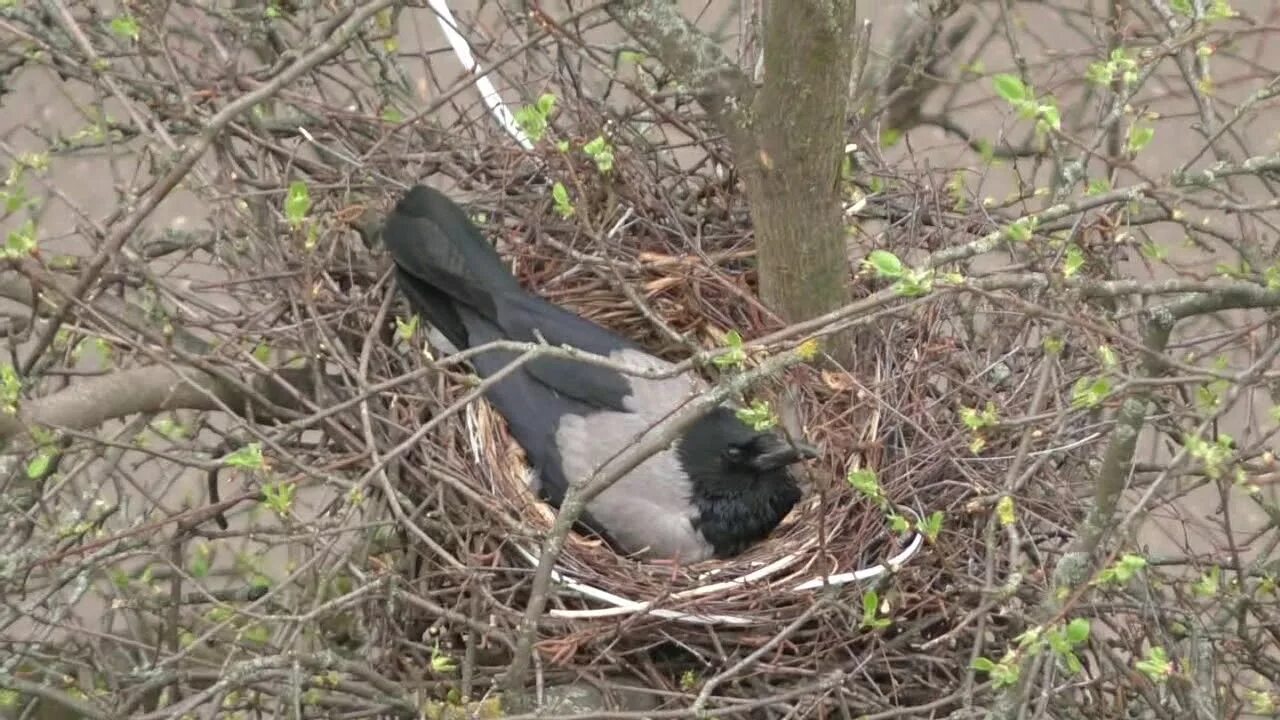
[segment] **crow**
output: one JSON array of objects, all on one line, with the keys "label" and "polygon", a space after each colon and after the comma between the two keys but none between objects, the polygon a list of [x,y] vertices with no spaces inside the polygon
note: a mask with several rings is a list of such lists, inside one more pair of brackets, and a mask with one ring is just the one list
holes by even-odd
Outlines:
[{"label": "crow", "polygon": [[[580,522],[623,555],[690,562],[735,556],[770,534],[802,496],[789,466],[818,454],[812,446],[787,441],[772,432],[755,430],[723,404],[689,427],[676,441],[626,474],[589,502]],[[410,189],[396,204],[383,227],[384,244],[394,261],[397,287],[413,311],[443,336],[442,351],[455,352],[497,341],[543,342],[596,354],[633,368],[666,369],[672,366],[617,334],[524,290],[463,209],[437,190],[419,185]],[[707,387],[693,371],[653,380],[567,358],[536,357],[486,389],[486,399],[504,419],[531,466],[531,484],[541,499],[558,508],[572,481],[585,479],[640,434]],[[492,376],[515,359],[518,352],[490,350],[468,360],[481,379]]]}]

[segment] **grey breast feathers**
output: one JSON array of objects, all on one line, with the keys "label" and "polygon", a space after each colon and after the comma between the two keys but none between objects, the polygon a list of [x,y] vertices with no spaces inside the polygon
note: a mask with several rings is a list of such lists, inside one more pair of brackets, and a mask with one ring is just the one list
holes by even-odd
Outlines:
[{"label": "grey breast feathers", "polygon": [[[672,446],[653,455],[596,497],[587,508],[624,552],[666,557],[678,557],[686,563],[712,557],[712,548],[692,526],[697,514],[690,500],[691,487]],[[657,380],[628,375],[633,391],[624,403],[628,412],[602,411],[584,417],[573,415],[564,417],[555,435],[567,481],[577,483],[589,477],[601,465],[630,445],[638,435],[665,418],[706,386],[692,372]],[[610,355],[612,360],[636,368],[667,369],[670,364],[635,350],[621,350]]]}]

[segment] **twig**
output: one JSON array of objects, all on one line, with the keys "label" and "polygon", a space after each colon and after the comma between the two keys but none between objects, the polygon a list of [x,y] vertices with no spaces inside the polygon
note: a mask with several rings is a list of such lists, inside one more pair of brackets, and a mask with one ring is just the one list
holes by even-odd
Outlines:
[{"label": "twig", "polygon": [[99,278],[107,263],[118,254],[126,241],[137,232],[143,222],[177,186],[209,148],[225,127],[239,116],[276,94],[307,72],[341,52],[353,38],[359,26],[385,8],[393,4],[394,0],[372,0],[368,4],[362,5],[325,40],[293,62],[276,76],[256,89],[235,99],[206,122],[203,130],[178,157],[171,168],[120,222],[86,266],[70,293],[72,300],[63,303],[43,333],[36,341],[22,366],[22,374],[27,374],[52,343],[63,323],[69,318],[76,301],[82,299]]},{"label": "twig", "polygon": [[475,75],[475,85],[488,109],[502,127],[524,150],[533,150],[533,144],[519,125],[494,86],[488,74],[482,71],[472,52],[469,45],[459,32],[457,22],[448,5],[447,0],[428,0],[429,7],[435,12],[437,20],[446,38],[465,71]]},{"label": "twig", "polygon": [[730,667],[707,680],[699,692],[691,708],[696,717],[704,713],[706,705],[717,687],[735,676],[788,638],[817,614],[828,606],[829,601],[826,595],[820,597],[791,622],[758,648]]}]

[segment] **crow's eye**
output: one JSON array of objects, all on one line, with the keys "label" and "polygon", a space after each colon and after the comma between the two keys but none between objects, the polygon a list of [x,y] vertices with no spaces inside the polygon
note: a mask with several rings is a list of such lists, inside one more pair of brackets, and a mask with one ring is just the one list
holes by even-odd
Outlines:
[{"label": "crow's eye", "polygon": [[744,454],[742,449],[734,444],[726,448],[723,452],[724,459],[730,462],[740,462],[742,459]]}]

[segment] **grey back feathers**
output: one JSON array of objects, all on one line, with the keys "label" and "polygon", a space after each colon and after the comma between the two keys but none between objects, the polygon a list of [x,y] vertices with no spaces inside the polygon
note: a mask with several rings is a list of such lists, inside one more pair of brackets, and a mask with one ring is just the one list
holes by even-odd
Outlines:
[{"label": "grey back feathers", "polygon": [[[785,446],[775,435],[753,431],[723,407],[694,424],[672,446],[654,455],[597,496],[588,506],[582,522],[624,552],[693,561],[736,554],[772,531],[800,497],[786,466],[813,454],[810,449]],[[383,239],[397,266],[397,285],[410,304],[456,350],[471,348],[496,340],[547,343],[577,348],[634,368],[667,369],[671,366],[618,335],[523,290],[494,250],[458,206],[435,190],[420,186],[412,188],[399,202],[384,226]],[[693,372],[655,379],[627,375],[613,369],[566,359],[544,357],[529,362],[490,386],[485,396],[504,419],[533,466],[538,494],[558,507],[571,482],[586,480],[603,464],[706,387]],[[491,377],[518,356],[511,351],[490,351],[473,356],[471,363],[481,377]]]},{"label": "grey back feathers", "polygon": [[[646,551],[657,557],[678,557],[688,562],[705,559],[714,553],[709,543],[696,531],[697,509],[691,502],[693,490],[675,452],[665,450],[654,455],[595,497],[588,508],[592,518],[606,529],[611,540],[632,552]],[[570,416],[563,418],[555,436],[567,478],[588,478],[604,462],[622,451],[646,430],[660,422],[703,388],[690,374],[658,379],[627,376],[631,391],[623,400],[625,411],[605,410],[585,416]],[[639,351],[626,349],[610,353],[610,358],[626,366],[647,369],[668,369],[669,364]]]}]

